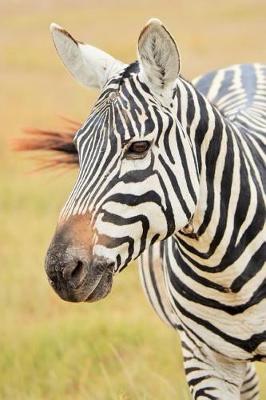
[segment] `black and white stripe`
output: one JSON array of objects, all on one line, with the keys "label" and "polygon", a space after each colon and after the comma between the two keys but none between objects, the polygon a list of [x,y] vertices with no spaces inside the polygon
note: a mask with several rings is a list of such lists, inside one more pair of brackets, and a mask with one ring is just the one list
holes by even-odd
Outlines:
[{"label": "black and white stripe", "polygon": [[[179,324],[171,317],[176,312],[180,319],[186,372],[194,398],[221,398],[221,392],[215,393],[213,378],[214,366],[205,374],[197,364],[206,363],[208,358],[222,358],[227,359],[228,355],[235,361],[226,365],[228,377],[232,372],[232,365],[246,365],[246,376],[242,382],[237,384],[237,392],[241,387],[241,399],[258,399],[258,384],[254,368],[248,360],[266,360],[265,290],[266,286],[265,259],[265,156],[265,139],[266,117],[265,111],[266,93],[266,66],[256,65],[238,65],[214,72],[195,80],[195,87],[212,101],[207,101],[185,82],[179,82],[185,95],[179,101],[187,110],[193,98],[193,108],[186,115],[191,137],[200,144],[196,157],[201,160],[201,187],[199,199],[195,213],[191,222],[193,233],[187,233],[180,231],[160,245],[153,246],[144,258],[149,257],[140,267],[141,280],[151,303],[159,315],[174,327]],[[165,308],[164,297],[171,301],[171,306]],[[229,397],[230,387],[227,397],[222,398],[238,398],[236,393]],[[196,348],[199,353],[197,358],[192,355]],[[204,394],[200,388],[209,387]],[[164,275],[164,288],[162,284],[161,275]],[[253,82],[253,86],[249,85],[249,77]],[[209,128],[212,123],[212,128],[210,133]]]},{"label": "black and white stripe", "polygon": [[[151,20],[140,34],[138,45],[138,62],[124,66],[105,53],[76,41],[60,27],[52,26],[55,43],[60,56],[71,72],[84,84],[102,87],[102,92],[89,117],[77,133],[75,140],[80,162],[80,172],[75,186],[61,214],[61,222],[70,221],[74,215],[83,215],[93,234],[91,246],[93,256],[114,265],[114,272],[120,271],[141,255],[140,272],[143,286],[149,300],[161,319],[180,332],[186,375],[193,399],[258,400],[258,383],[253,361],[266,361],[265,185],[266,75],[266,66],[259,64],[236,65],[207,74],[190,83],[180,75],[179,53],[172,37],[158,20]],[[130,150],[134,142],[145,143],[146,152],[132,154]],[[92,66],[92,72],[85,68],[87,64]]]}]

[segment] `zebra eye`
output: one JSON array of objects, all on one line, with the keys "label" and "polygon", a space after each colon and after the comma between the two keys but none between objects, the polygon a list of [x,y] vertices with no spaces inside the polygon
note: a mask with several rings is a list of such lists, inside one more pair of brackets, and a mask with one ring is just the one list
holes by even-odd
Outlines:
[{"label": "zebra eye", "polygon": [[144,157],[149,148],[151,143],[148,141],[137,141],[132,143],[130,143],[132,144],[128,147],[126,155],[129,158],[140,158]]}]

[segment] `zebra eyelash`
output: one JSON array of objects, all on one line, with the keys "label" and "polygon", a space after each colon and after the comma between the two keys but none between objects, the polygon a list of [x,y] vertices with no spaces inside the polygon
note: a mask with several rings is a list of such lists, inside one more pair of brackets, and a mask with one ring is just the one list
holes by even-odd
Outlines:
[{"label": "zebra eyelash", "polygon": [[[130,160],[143,159],[147,154],[151,147],[152,143],[152,141],[146,140],[136,140],[134,141],[129,141],[125,147],[124,149],[124,153],[123,158]],[[140,148],[142,144],[143,148]],[[134,144],[135,145],[135,149],[134,146]],[[139,144],[139,148],[137,146],[138,146]]]}]

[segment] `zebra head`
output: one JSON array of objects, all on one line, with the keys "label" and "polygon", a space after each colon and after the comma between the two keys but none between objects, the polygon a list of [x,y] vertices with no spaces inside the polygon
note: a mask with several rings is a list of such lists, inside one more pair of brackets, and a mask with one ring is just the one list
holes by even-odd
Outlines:
[{"label": "zebra head", "polygon": [[46,269],[51,285],[63,299],[71,301],[94,301],[106,296],[110,291],[114,273],[121,270],[156,241],[165,239],[188,224],[195,210],[198,193],[199,181],[193,146],[187,131],[182,125],[180,119],[182,103],[177,93],[180,65],[178,50],[173,39],[159,20],[151,19],[141,32],[138,43],[138,61],[126,65],[100,50],[77,41],[67,32],[53,23],[51,29],[56,49],[64,63],[77,80],[89,87],[101,88],[100,96],[86,121],[78,131],[74,140],[79,156],[80,171],[77,181],[61,214],[56,232],[48,251],[46,259]]}]

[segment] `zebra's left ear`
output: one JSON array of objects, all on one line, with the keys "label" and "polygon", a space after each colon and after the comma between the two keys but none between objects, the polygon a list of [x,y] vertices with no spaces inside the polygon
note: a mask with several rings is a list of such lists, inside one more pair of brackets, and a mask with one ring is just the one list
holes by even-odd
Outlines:
[{"label": "zebra's left ear", "polygon": [[145,81],[152,90],[159,94],[168,93],[169,89],[172,89],[175,81],[178,77],[180,69],[180,60],[179,55],[175,41],[170,34],[158,19],[151,19],[144,28],[139,36],[138,45],[138,55],[141,72]]}]

